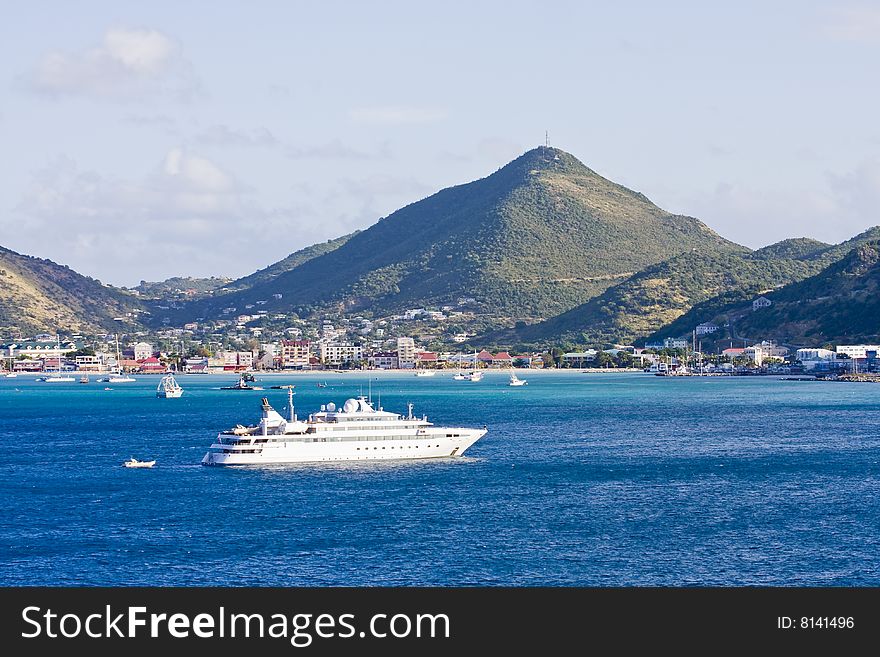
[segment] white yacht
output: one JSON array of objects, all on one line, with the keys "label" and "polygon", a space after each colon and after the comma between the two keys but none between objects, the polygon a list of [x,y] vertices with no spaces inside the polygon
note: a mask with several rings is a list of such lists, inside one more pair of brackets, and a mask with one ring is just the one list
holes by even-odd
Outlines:
[{"label": "white yacht", "polygon": [[72,376],[64,375],[60,373],[56,373],[42,378],[42,381],[48,383],[69,383],[77,380]]},{"label": "white yacht", "polygon": [[527,380],[519,379],[514,371],[511,371],[508,386],[515,387],[524,386],[528,384]]},{"label": "white yacht", "polygon": [[183,389],[176,381],[173,374],[169,373],[162,377],[156,391],[156,396],[159,398],[180,398],[183,393]]},{"label": "white yacht", "polygon": [[411,403],[406,416],[375,408],[366,397],[348,399],[340,409],[331,403],[322,406],[319,412],[309,415],[306,420],[299,420],[294,412],[293,391],[288,390],[289,417],[285,418],[273,409],[265,397],[262,401],[262,417],[258,425],[245,427],[240,425],[219,434],[202,461],[203,465],[254,465],[338,461],[414,459],[460,456],[486,433],[487,429],[436,427],[424,417],[413,417]]}]

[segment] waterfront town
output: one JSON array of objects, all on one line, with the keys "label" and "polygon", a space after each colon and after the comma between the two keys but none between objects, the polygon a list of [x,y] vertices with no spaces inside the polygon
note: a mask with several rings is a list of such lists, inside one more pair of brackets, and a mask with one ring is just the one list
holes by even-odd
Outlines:
[{"label": "waterfront town", "polygon": [[[470,343],[474,336],[455,332],[442,341],[425,327],[447,319],[443,312],[414,308],[398,316],[376,321],[358,317],[340,317],[315,324],[287,318],[294,326],[282,326],[265,321],[265,314],[240,315],[231,320],[187,324],[150,333],[139,331],[85,335],[40,334],[6,339],[0,346],[1,368],[8,373],[76,372],[95,373],[118,371],[134,374],[161,374],[170,371],[192,374],[334,370],[503,369],[512,368],[545,369],[640,370],[669,375],[774,374],[804,374],[822,376],[871,376],[880,371],[880,345],[844,344],[804,348],[781,345],[768,340],[757,341],[712,339],[722,328],[709,322],[695,326],[690,335],[648,342],[642,346],[618,345],[581,349],[558,345],[539,350],[523,348],[493,350]],[[712,347],[703,350],[704,341]]]}]

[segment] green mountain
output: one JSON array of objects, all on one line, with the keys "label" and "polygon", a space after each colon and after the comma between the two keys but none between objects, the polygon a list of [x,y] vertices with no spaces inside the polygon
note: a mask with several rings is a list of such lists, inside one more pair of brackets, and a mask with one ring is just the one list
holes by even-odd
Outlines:
[{"label": "green mountain", "polygon": [[818,274],[802,281],[790,284],[765,296],[773,302],[772,306],[754,311],[747,309],[735,323],[737,333],[746,336],[765,336],[787,344],[818,346],[827,342],[838,343],[865,342],[875,344],[880,340],[880,241],[871,241],[855,247],[842,259],[830,265]]},{"label": "green mountain", "polygon": [[553,342],[590,345],[631,342],[671,323],[697,303],[737,289],[751,295],[759,291],[804,278],[816,270],[816,265],[798,260],[777,260],[753,259],[745,248],[737,252],[685,253],[643,270],[584,304],[543,322],[490,336],[494,343],[540,343]]},{"label": "green mountain", "polygon": [[[725,328],[730,320],[734,326],[734,336],[725,330],[718,333],[716,337],[764,339],[770,337],[778,340],[783,333],[763,334],[749,333],[749,326],[740,327],[740,320],[751,315],[751,301],[762,292],[771,299],[770,289],[780,287],[778,283],[774,285],[767,285],[760,282],[749,286],[730,287],[716,296],[703,300],[699,300],[686,312],[673,321],[661,327],[649,336],[649,340],[678,336],[687,335],[700,323],[711,321]],[[824,269],[844,259],[857,248],[880,239],[880,226],[870,229],[842,243],[828,247],[805,256],[801,263],[807,265],[803,269],[804,275],[794,279],[795,281],[819,274]],[[752,253],[749,259],[760,259],[760,250]],[[797,272],[796,265],[791,261],[787,261],[792,272]],[[784,261],[771,261],[780,264]]]},{"label": "green mountain", "polygon": [[[0,331],[8,337],[44,331],[69,333],[84,332],[97,332],[116,329],[121,325],[130,329],[141,309],[139,301],[130,294],[79,274],[67,267],[48,260],[31,257],[0,247]],[[116,317],[125,319],[117,322]]]},{"label": "green mountain", "polygon": [[[788,239],[752,252],[746,249],[711,252],[689,252],[648,267],[583,304],[540,323],[489,333],[485,339],[496,344],[545,344],[549,342],[586,345],[621,343],[675,336],[689,335],[697,324],[712,320],[722,326],[726,325],[729,311],[741,312],[756,296],[815,275],[847,254],[855,246],[880,237],[880,227],[876,227],[838,245],[830,245],[806,238]],[[735,337],[722,330],[714,337]]]},{"label": "green mountain", "polygon": [[227,283],[224,287],[230,290],[240,290],[250,288],[258,284],[266,283],[312,259],[329,253],[341,247],[360,231],[355,232],[324,242],[309,246],[292,253],[283,259],[252,274]]},{"label": "green mountain", "polygon": [[811,238],[790,238],[758,249],[752,253],[751,257],[757,259],[809,259],[819,257],[832,246],[828,244]]},{"label": "green mountain", "polygon": [[476,308],[497,325],[552,316],[595,296],[648,265],[691,250],[707,253],[736,252],[742,248],[722,238],[694,218],[671,214],[657,207],[642,195],[605,179],[560,149],[532,149],[486,178],[444,190],[392,213],[329,252],[313,258],[271,278],[249,279],[250,287],[187,306],[184,315],[217,317],[222,309],[267,300],[266,310],[296,312],[303,316],[328,309],[390,313],[409,307],[454,304],[461,298],[474,298]]},{"label": "green mountain", "polygon": [[221,277],[197,278],[191,277],[172,277],[162,281],[155,282],[141,281],[139,285],[130,289],[145,298],[158,299],[164,299],[188,293],[197,296],[203,296],[212,293],[216,290],[229,284],[233,279]]}]

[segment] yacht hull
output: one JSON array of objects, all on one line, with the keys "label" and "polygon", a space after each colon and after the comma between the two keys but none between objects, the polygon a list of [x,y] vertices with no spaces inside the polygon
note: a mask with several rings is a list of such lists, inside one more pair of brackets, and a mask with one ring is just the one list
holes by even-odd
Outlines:
[{"label": "yacht hull", "polygon": [[[399,439],[363,438],[359,440],[348,440],[336,442],[324,442],[322,438],[296,439],[275,444],[248,445],[241,449],[232,449],[216,442],[202,460],[202,465],[231,466],[356,461],[406,460],[456,457],[461,455],[486,433],[486,429],[444,429],[426,436],[422,435]],[[447,433],[458,434],[454,437],[448,437]]]}]

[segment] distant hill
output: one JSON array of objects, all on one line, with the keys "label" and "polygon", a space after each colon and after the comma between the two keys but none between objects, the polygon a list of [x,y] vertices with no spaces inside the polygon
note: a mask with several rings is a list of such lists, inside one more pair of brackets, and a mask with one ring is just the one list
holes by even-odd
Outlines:
[{"label": "distant hill", "polygon": [[[697,324],[712,320],[722,325],[726,323],[728,311],[741,312],[758,295],[813,276],[846,255],[855,246],[880,236],[880,227],[875,227],[838,245],[830,245],[807,238],[788,239],[752,252],[745,248],[712,252],[692,251],[648,267],[581,305],[543,322],[494,332],[483,337],[486,341],[498,344],[544,344],[549,343],[589,345],[623,343],[674,336],[689,335]],[[722,331],[714,337],[733,337]]]},{"label": "distant hill", "polygon": [[752,253],[750,257],[754,259],[806,259],[819,256],[825,251],[831,247],[831,245],[811,238],[790,238],[762,248],[758,249]]},{"label": "distant hill", "polygon": [[113,318],[124,317],[122,325],[129,328],[137,321],[127,314],[141,310],[140,302],[130,294],[79,274],[67,267],[48,260],[31,257],[0,247],[0,333],[13,334],[20,330],[24,334],[46,331],[68,333],[113,330],[121,325]]},{"label": "distant hill", "polygon": [[342,246],[361,231],[355,231],[344,236],[306,247],[290,254],[285,258],[254,273],[230,282],[224,286],[232,291],[246,289],[262,283],[266,283],[314,258],[331,252]]},{"label": "distant hill", "polygon": [[[751,301],[763,291],[771,299],[779,292],[768,293],[767,289],[774,286],[757,284],[752,286],[731,287],[714,297],[698,301],[687,312],[650,335],[650,340],[673,336],[687,335],[700,323],[712,321],[724,328],[729,320],[733,320],[736,335],[732,336],[726,331],[720,331],[717,337],[767,338],[782,339],[783,334],[794,340],[794,333],[770,331],[773,334],[753,333],[748,332],[758,329],[749,323],[742,323],[741,318],[751,317]],[[804,276],[796,278],[794,282],[816,275],[845,258],[857,248],[880,239],[880,227],[874,227],[840,244],[827,247],[805,258],[802,262],[807,265]],[[765,316],[761,310],[763,317],[773,317],[773,312]],[[795,285],[783,289],[798,289]],[[814,343],[811,339],[804,343]]]},{"label": "distant hill", "polygon": [[740,247],[722,238],[696,219],[663,211],[641,194],[606,180],[569,154],[557,149],[533,149],[484,179],[444,190],[395,212],[331,250],[271,277],[256,274],[243,280],[250,287],[187,306],[182,315],[217,317],[224,307],[236,307],[268,299],[267,310],[296,312],[304,316],[327,309],[389,313],[409,307],[455,304],[459,298],[475,298],[474,307],[497,324],[553,316],[595,296],[644,267],[693,249],[706,253],[741,251]]},{"label": "distant hill", "polygon": [[632,342],[673,322],[695,304],[732,290],[745,291],[749,294],[803,278],[818,270],[817,265],[797,260],[776,260],[752,259],[746,249],[734,252],[703,253],[693,252],[680,255],[658,264],[650,266],[584,304],[540,323],[488,336],[491,341],[501,343],[545,343],[549,342],[590,345]]},{"label": "distant hill", "polygon": [[826,342],[867,342],[875,344],[880,340],[880,241],[872,241],[855,247],[842,259],[833,263],[817,275],[789,285],[766,295],[774,304],[770,307],[747,313],[736,322],[736,330],[743,335],[765,335],[788,344],[820,345]]},{"label": "distant hill", "polygon": [[163,281],[155,282],[141,281],[139,285],[131,289],[146,298],[163,299],[189,291],[194,292],[196,296],[206,295],[233,282],[231,278],[221,277],[200,278],[186,277],[173,277]]}]

